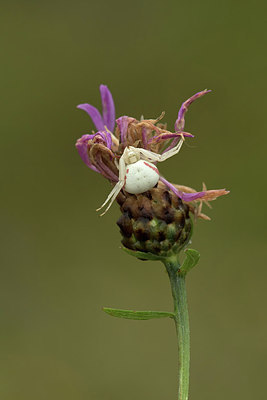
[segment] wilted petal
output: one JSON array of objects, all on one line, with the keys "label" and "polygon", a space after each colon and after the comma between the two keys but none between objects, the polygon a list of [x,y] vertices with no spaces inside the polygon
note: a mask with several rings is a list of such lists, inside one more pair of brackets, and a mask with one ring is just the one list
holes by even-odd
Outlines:
[{"label": "wilted petal", "polygon": [[[111,133],[105,131],[101,131],[94,134],[88,134],[84,135],[79,139],[78,139],[76,143],[76,147],[78,151],[80,156],[87,166],[96,171],[101,173],[101,169],[96,167],[93,163],[92,160],[89,155],[89,151],[91,147],[97,145],[95,144],[100,144],[102,145],[110,151],[112,143]],[[110,155],[112,154],[114,153],[110,153]]]},{"label": "wilted petal", "polygon": [[110,150],[111,149],[112,143],[112,138],[110,132],[105,131],[106,139],[107,146]]},{"label": "wilted petal", "polygon": [[91,146],[90,151],[90,158],[101,174],[108,179],[112,181],[118,181],[118,170],[114,163],[114,154],[105,144],[101,143],[96,143]]},{"label": "wilted petal", "polygon": [[134,119],[127,116],[122,116],[116,120],[118,127],[120,131],[120,141],[123,145],[124,144],[126,140],[126,136],[129,123],[129,122]]},{"label": "wilted petal", "polygon": [[91,118],[97,130],[100,131],[105,129],[103,120],[101,115],[99,111],[93,106],[89,104],[85,103],[86,104],[81,104],[76,107],[79,109],[81,109],[87,112]]},{"label": "wilted petal", "polygon": [[160,180],[168,187],[182,200],[186,202],[188,202],[196,200],[204,197],[206,193],[207,192],[201,191],[203,192],[186,193],[181,191],[178,189],[172,184],[162,177],[160,177]]},{"label": "wilted petal", "polygon": [[205,202],[215,200],[216,198],[227,194],[231,192],[226,190],[225,189],[207,190],[205,190],[200,192],[196,192],[194,189],[188,188],[187,189],[191,191],[189,192],[184,192],[178,189],[179,185],[174,185],[169,182],[164,178],[160,176],[160,180],[168,187],[180,198],[184,201],[187,202],[191,202],[196,200],[200,200]]},{"label": "wilted petal", "polygon": [[103,85],[100,85],[100,90],[102,102],[102,107],[103,121],[105,126],[112,132],[114,131],[115,123],[115,108],[113,98],[107,86]]},{"label": "wilted petal", "polygon": [[180,136],[189,137],[193,137],[195,136],[187,132],[181,132],[177,133],[163,133],[152,137],[147,143],[156,142],[156,143],[162,140],[167,140],[176,138],[180,139],[182,137]]},{"label": "wilted petal", "polygon": [[87,166],[93,170],[97,172],[99,172],[95,166],[94,166],[90,160],[88,153],[88,140],[90,140],[96,135],[84,135],[79,139],[78,139],[76,143],[76,147],[80,156]]},{"label": "wilted petal", "polygon": [[224,189],[216,189],[214,190],[209,190],[205,191],[203,196],[200,198],[205,201],[210,201],[214,200],[219,197],[227,194],[231,192]]},{"label": "wilted petal", "polygon": [[202,91],[197,93],[184,102],[179,110],[177,119],[175,123],[175,131],[179,131],[184,129],[185,121],[184,116],[189,107],[197,98],[201,97],[207,93],[212,91],[206,89]]},{"label": "wilted petal", "polygon": [[100,135],[103,140],[106,144],[109,149],[111,149],[112,144],[112,140],[111,133],[106,131],[101,131],[96,133],[99,135]]},{"label": "wilted petal", "polygon": [[147,149],[148,140],[147,139],[147,132],[146,128],[142,128],[142,136],[143,148],[146,149]]},{"label": "wilted petal", "polygon": [[95,161],[101,174],[108,179],[116,182],[118,181],[118,177],[104,162],[101,156],[101,153],[98,153],[95,158]]}]

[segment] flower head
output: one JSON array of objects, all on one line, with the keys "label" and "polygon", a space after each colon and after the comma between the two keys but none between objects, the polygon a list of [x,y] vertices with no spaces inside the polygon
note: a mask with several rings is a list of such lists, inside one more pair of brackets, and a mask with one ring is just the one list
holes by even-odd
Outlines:
[{"label": "flower head", "polygon": [[[100,91],[102,102],[102,114],[93,106],[89,104],[82,104],[77,107],[87,112],[95,125],[97,131],[90,134],[86,134],[77,140],[76,147],[82,159],[89,168],[102,175],[115,185],[112,191],[102,206],[110,202],[109,207],[121,191],[126,192],[127,184],[130,179],[138,179],[136,171],[140,166],[143,179],[151,180],[152,169],[157,170],[158,177],[155,181],[160,181],[179,198],[188,204],[190,211],[197,217],[208,219],[202,212],[202,204],[215,199],[220,196],[229,193],[225,189],[215,190],[208,190],[204,186],[202,191],[198,192],[186,186],[172,184],[159,174],[157,168],[152,168],[156,163],[165,160],[178,152],[186,138],[193,138],[192,134],[184,131],[185,121],[185,114],[192,102],[211,91],[204,90],[195,94],[183,103],[179,110],[177,118],[174,124],[174,132],[168,131],[166,125],[161,122],[164,116],[164,112],[156,119],[144,119],[138,120],[132,117],[122,116],[117,119],[115,128],[115,108],[112,96],[106,85],[100,85]],[[144,160],[142,166],[136,164],[140,160]],[[129,193],[135,193],[138,197],[138,190]],[[136,168],[132,169],[134,163]]]}]

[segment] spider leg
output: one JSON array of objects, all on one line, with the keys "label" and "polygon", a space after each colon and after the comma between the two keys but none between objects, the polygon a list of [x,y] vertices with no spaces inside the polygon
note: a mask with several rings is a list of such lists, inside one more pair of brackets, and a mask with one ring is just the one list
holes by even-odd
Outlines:
[{"label": "spider leg", "polygon": [[139,154],[141,158],[141,159],[152,162],[160,161],[161,155],[150,151],[142,148],[135,148],[135,153],[137,150]]},{"label": "spider leg", "polygon": [[[117,193],[118,194],[121,189],[121,187],[123,186],[123,182],[119,181],[113,188],[111,192],[109,194],[107,198],[103,204],[95,211],[97,211],[101,210],[109,201],[114,194],[115,193]],[[122,184],[122,186],[120,185]]]},{"label": "spider leg", "polygon": [[119,168],[118,166],[119,172],[119,181],[125,182],[124,181],[126,173],[126,167],[124,159],[124,152],[123,154],[120,158],[119,163]]},{"label": "spider leg", "polygon": [[104,213],[101,214],[101,216],[105,214],[108,210],[116,198],[120,191],[124,185],[125,169],[125,163],[123,158],[121,156],[119,163],[119,180],[116,185],[115,185],[105,201],[101,206],[101,207],[96,210],[97,211],[101,210],[110,200],[110,203],[106,209]]},{"label": "spider leg", "polygon": [[168,151],[162,154],[161,157],[160,161],[164,161],[169,158],[178,153],[180,150],[185,140],[183,136],[182,136],[180,140],[177,145]]},{"label": "spider leg", "polygon": [[110,199],[110,202],[106,209],[105,210],[100,216],[102,216],[107,212],[118,195],[124,184],[124,182],[119,181],[113,189],[117,189],[115,190],[113,190],[108,197],[108,198],[105,202],[97,211],[100,210]]},{"label": "spider leg", "polygon": [[134,150],[138,150],[139,154],[140,154],[141,158],[147,161],[154,162],[162,162],[171,157],[179,152],[181,148],[184,141],[184,138],[182,137],[176,146],[165,153],[161,154],[158,154],[145,149],[137,148]]}]

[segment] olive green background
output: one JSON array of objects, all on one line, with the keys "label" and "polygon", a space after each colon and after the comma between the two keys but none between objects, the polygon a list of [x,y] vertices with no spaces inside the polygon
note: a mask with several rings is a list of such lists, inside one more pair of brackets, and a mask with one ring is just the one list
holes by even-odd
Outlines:
[{"label": "olive green background", "polygon": [[172,130],[180,103],[196,92],[208,87],[214,91],[193,104],[186,116],[186,130],[196,134],[177,156],[160,165],[160,171],[168,180],[201,189],[203,180],[210,188],[229,188],[231,194],[214,202],[212,210],[205,209],[212,218],[211,222],[197,221],[192,246],[201,252],[201,261],[188,278],[192,350],[190,400],[264,399],[266,356],[265,240],[266,202],[266,34],[264,1],[126,1],[13,1],[2,3],[0,21],[1,74],[1,204],[0,357],[0,400],[91,400],[176,399],[176,346],[174,325],[171,320],[130,321],[111,318],[101,311],[102,306],[135,309],[172,310],[172,303],[167,276],[159,262],[141,262],[125,254],[120,248],[120,236],[116,221],[120,214],[116,203],[105,217],[99,218],[95,210],[105,199],[110,190],[109,182],[83,165],[74,146],[76,139],[94,128],[87,114],[75,108],[77,104],[87,102],[100,107],[99,84],[106,83],[112,92],[116,106],[116,115],[156,117],[165,109],[167,126]]}]

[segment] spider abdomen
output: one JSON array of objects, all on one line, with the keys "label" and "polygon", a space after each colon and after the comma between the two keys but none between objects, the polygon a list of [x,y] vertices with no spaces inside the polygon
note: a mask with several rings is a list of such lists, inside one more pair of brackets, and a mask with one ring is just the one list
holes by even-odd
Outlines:
[{"label": "spider abdomen", "polygon": [[151,189],[158,183],[159,179],[159,171],[155,165],[147,161],[143,160],[140,160],[132,164],[127,165],[126,168],[125,181],[124,188],[128,193],[135,194],[139,194]]}]

